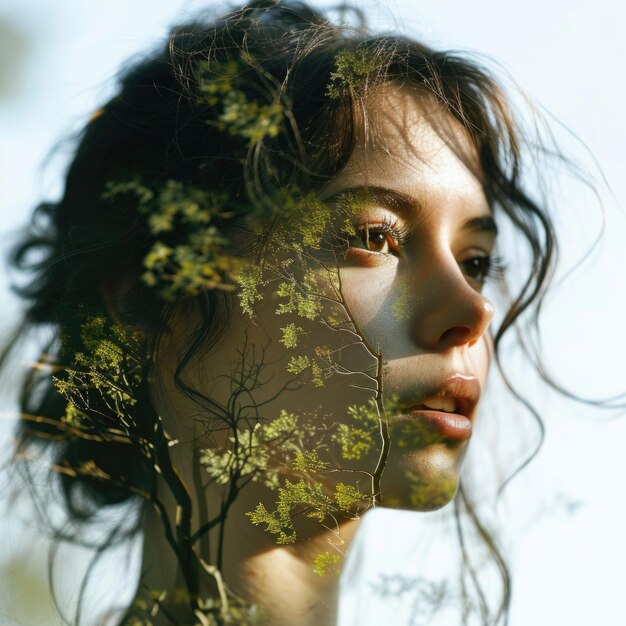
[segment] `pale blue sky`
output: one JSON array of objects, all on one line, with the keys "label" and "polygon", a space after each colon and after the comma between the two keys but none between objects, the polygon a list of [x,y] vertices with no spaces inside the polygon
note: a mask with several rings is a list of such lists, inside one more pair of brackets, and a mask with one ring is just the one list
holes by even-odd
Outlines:
[{"label": "pale blue sky", "polygon": [[[574,391],[587,395],[610,395],[626,390],[626,353],[625,312],[626,220],[622,209],[626,192],[626,125],[624,121],[626,45],[626,3],[617,0],[589,1],[573,0],[511,2],[507,0],[399,0],[365,3],[373,28],[385,30],[400,28],[432,45],[473,50],[496,59],[538,105],[578,136],[580,144],[555,123],[556,133],[598,180],[607,213],[605,237],[590,261],[551,297],[544,322],[546,360],[558,379]],[[604,422],[602,416],[578,405],[566,404],[541,389],[522,369],[518,381],[538,405],[547,426],[547,442],[539,458],[511,486],[498,517],[510,529],[515,593],[511,626],[566,624],[573,626],[621,624],[622,564],[626,549],[623,530],[626,514],[621,498],[626,419]],[[150,47],[166,33],[167,24],[200,7],[216,5],[209,2],[170,0],[110,0],[98,4],[53,0],[3,0],[0,15],[23,31],[30,42],[11,100],[0,100],[0,232],[3,237],[26,219],[29,210],[38,200],[53,198],[59,193],[59,174],[69,151],[62,146],[44,171],[44,156],[58,140],[72,135],[111,92],[111,79],[122,61]],[[558,221],[565,234],[564,269],[570,266],[592,240],[599,223],[596,201],[578,185],[565,180]],[[473,457],[489,449],[493,429],[508,433],[507,419],[516,420],[520,413],[512,408],[511,416],[501,415],[497,425],[485,428],[484,440]],[[14,308],[3,291],[4,312]],[[516,453],[513,445],[498,454]],[[607,180],[604,186],[594,158]]]}]

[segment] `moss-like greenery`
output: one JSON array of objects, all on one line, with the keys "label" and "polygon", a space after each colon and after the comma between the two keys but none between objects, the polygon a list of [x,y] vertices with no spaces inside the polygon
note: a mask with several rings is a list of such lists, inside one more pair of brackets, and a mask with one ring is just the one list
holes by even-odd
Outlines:
[{"label": "moss-like greenery", "polygon": [[242,55],[239,60],[231,60],[225,63],[203,62],[197,65],[195,73],[198,83],[198,103],[210,105],[219,109],[215,120],[207,120],[207,124],[211,124],[229,135],[247,140],[252,145],[260,142],[266,138],[273,138],[282,132],[285,111],[276,91],[269,90],[265,97],[269,102],[263,102],[261,98],[251,98],[244,89],[246,83],[245,74],[256,70],[253,59],[248,55]]},{"label": "moss-like greenery", "polygon": [[[62,421],[70,426],[98,430],[106,426],[122,435],[133,424],[132,409],[136,402],[135,394],[142,382],[142,369],[140,345],[141,335],[130,331],[101,314],[93,314],[84,309],[81,313],[83,320],[80,335],[80,347],[77,351],[75,345],[64,345],[63,350],[70,357],[62,375],[54,376],[54,383],[57,390],[68,402]],[[94,406],[104,407],[94,413]]]},{"label": "moss-like greenery", "polygon": [[348,408],[347,422],[339,424],[337,434],[333,437],[341,446],[342,457],[347,460],[358,460],[367,455],[374,449],[379,426],[379,419],[378,408],[372,399],[367,406],[352,406]]},{"label": "moss-like greenery", "polygon": [[110,203],[123,202],[134,204],[138,213],[146,216],[148,231],[153,243],[143,260],[144,271],[141,278],[147,286],[155,289],[166,300],[173,300],[181,296],[196,296],[206,290],[215,289],[234,290],[241,264],[241,260],[228,251],[229,240],[219,227],[220,220],[227,219],[229,214],[223,209],[228,199],[226,195],[208,192],[178,181],[168,180],[161,189],[154,191],[137,178],[129,180],[109,183],[103,195],[104,200]]},{"label": "moss-like greenery", "polygon": [[339,565],[341,561],[341,557],[336,553],[332,553],[327,551],[319,554],[314,558],[313,565],[313,571],[322,577],[331,574],[339,574],[340,569]]},{"label": "moss-like greenery", "polygon": [[330,80],[327,90],[327,95],[332,98],[338,98],[349,93],[362,96],[367,89],[369,81],[373,78],[381,79],[380,75],[384,67],[380,57],[369,48],[361,47],[353,51],[339,51],[335,59],[335,69],[330,76]]}]

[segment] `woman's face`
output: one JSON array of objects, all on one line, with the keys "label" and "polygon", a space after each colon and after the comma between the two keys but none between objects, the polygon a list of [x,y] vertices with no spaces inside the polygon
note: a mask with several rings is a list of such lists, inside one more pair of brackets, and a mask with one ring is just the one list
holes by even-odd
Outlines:
[{"label": "woman's face", "polygon": [[[322,191],[319,198],[333,207],[347,196],[359,199],[351,217],[353,230],[342,253],[337,256],[342,299],[364,341],[348,332],[333,330],[327,323],[302,335],[298,348],[305,351],[323,345],[331,350],[338,362],[334,372],[320,388],[287,371],[287,363],[294,353],[281,342],[282,330],[290,319],[277,313],[276,283],[267,284],[252,319],[238,314],[215,351],[186,369],[185,379],[213,400],[226,407],[240,385],[240,371],[263,361],[258,374],[237,400],[247,408],[250,419],[273,419],[284,409],[324,426],[348,421],[349,407],[366,405],[381,380],[385,401],[392,404],[388,416],[391,448],[381,481],[381,503],[426,510],[446,504],[457,490],[461,462],[477,415],[477,404],[487,376],[491,346],[487,330],[493,315],[493,306],[481,293],[484,281],[495,271],[491,260],[497,232],[479,178],[476,155],[461,126],[424,97],[418,98],[406,88],[386,86],[371,96],[367,114],[369,137],[360,134],[345,168]],[[199,424],[198,408],[173,387],[171,367],[160,365],[163,390],[157,398],[165,415],[176,415],[175,437],[196,442],[195,447],[221,446],[226,438]],[[346,459],[336,436],[316,439],[312,446],[334,471],[326,474],[329,485],[348,481],[367,493],[371,482],[365,472],[374,472],[382,453],[379,443],[356,458]],[[164,339],[163,350],[179,357],[183,339],[176,329]],[[381,354],[382,375],[377,382],[372,349]]]}]

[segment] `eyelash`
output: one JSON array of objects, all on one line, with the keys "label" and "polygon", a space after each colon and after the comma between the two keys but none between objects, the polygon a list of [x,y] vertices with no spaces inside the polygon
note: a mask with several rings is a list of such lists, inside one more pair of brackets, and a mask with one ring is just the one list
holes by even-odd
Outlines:
[{"label": "eyelash", "polygon": [[[349,244],[357,239],[365,245],[365,233],[370,237],[372,233],[382,233],[390,238],[396,251],[409,243],[410,237],[410,228],[406,225],[400,225],[399,222],[385,215],[380,222],[363,224],[356,226],[357,233],[357,237],[347,237],[348,248],[353,247]],[[377,254],[386,254],[365,248],[364,249]]]}]

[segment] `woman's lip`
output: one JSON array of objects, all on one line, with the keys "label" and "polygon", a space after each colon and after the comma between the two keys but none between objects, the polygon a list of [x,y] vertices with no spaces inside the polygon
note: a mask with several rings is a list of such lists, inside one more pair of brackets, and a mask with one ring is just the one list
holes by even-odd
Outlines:
[{"label": "woman's lip", "polygon": [[[480,397],[481,387],[476,376],[456,372],[429,386],[421,389],[421,393],[407,402],[401,404],[396,416],[390,420],[392,424],[406,424],[423,425],[431,434],[431,439],[427,438],[422,441],[433,442],[447,440],[458,442],[467,441],[472,435],[472,417]],[[454,402],[454,409],[450,411],[442,410],[444,406],[450,407],[449,400]],[[430,407],[436,402],[436,408]]]},{"label": "woman's lip", "polygon": [[419,408],[410,409],[403,414],[394,417],[391,421],[393,425],[395,425],[415,419],[424,424],[441,438],[441,440],[448,439],[458,441],[466,441],[471,437],[472,431],[472,423],[469,417],[459,414]]}]

